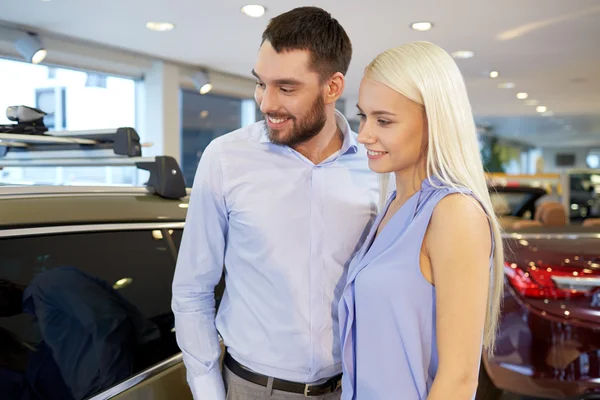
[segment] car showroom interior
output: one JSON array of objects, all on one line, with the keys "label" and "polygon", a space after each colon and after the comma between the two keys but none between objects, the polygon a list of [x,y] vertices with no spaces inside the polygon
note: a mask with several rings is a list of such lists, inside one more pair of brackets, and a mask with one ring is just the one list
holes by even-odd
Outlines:
[{"label": "car showroom interior", "polygon": [[[376,0],[369,2],[266,0],[252,5],[242,1],[86,0],[0,0],[0,398],[4,400],[163,399],[203,400],[316,398],[354,400],[501,400],[600,399],[600,4],[599,0],[411,1]],[[426,174],[411,193],[410,183],[409,171]],[[489,262],[491,268],[476,268],[468,257]],[[452,195],[460,193],[480,201],[462,202]],[[417,266],[422,274],[396,271]],[[478,219],[468,204],[488,215]]]}]

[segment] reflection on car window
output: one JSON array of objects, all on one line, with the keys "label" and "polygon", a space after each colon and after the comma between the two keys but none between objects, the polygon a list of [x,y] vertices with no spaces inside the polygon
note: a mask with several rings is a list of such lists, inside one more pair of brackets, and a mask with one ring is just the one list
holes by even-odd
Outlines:
[{"label": "reflection on car window", "polygon": [[491,192],[490,195],[493,208],[496,214],[500,216],[505,216],[514,215],[517,211],[520,206],[524,203],[529,196],[530,195],[526,193],[510,192]]},{"label": "reflection on car window", "polygon": [[2,239],[0,243],[0,390],[3,399],[82,399],[97,393],[178,352],[173,331],[173,317],[170,310],[171,284],[175,261],[162,236],[162,231],[118,232],[85,233]]},{"label": "reflection on car window", "polygon": [[177,249],[181,248],[180,247],[181,242],[183,233],[183,230],[181,229],[176,229],[171,231],[170,230],[172,239]]}]

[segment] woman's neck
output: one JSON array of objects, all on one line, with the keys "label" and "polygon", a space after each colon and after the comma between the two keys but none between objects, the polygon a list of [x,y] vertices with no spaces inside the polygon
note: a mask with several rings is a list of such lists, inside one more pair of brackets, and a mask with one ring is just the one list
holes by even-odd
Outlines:
[{"label": "woman's neck", "polygon": [[396,186],[396,201],[403,203],[415,193],[421,189],[422,182],[427,178],[426,169],[423,164],[409,169],[395,172]]}]

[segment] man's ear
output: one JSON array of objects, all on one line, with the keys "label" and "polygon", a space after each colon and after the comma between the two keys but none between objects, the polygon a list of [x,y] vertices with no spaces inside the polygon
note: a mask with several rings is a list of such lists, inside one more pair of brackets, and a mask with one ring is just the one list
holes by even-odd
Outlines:
[{"label": "man's ear", "polygon": [[342,96],[345,86],[345,78],[343,74],[339,72],[337,72],[328,79],[326,87],[325,100],[325,104],[330,104],[334,103]]}]

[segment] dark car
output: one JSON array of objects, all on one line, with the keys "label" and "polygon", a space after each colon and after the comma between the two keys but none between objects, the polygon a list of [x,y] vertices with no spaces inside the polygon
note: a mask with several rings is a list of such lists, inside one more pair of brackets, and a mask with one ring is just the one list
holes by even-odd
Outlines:
[{"label": "dark car", "polygon": [[[13,153],[14,157],[0,157],[0,166],[76,164],[111,165],[129,165],[151,171],[146,187],[74,186],[0,186],[0,398],[8,400],[155,399],[191,399],[181,353],[175,338],[174,317],[171,311],[171,284],[189,199],[179,166],[171,157],[138,158],[139,153],[126,151],[139,145],[133,130],[121,130],[121,136],[112,134],[82,139],[85,144],[63,137],[50,144],[55,139],[50,135],[31,137],[23,135],[16,138],[23,151]],[[71,149],[97,152],[99,148],[110,149],[111,158],[48,158],[55,144],[61,151]],[[8,145],[13,138],[0,135],[3,144]],[[36,156],[25,160],[16,160],[22,156]],[[116,150],[124,150],[125,155],[119,155]]]},{"label": "dark car", "polygon": [[[515,229],[515,215],[509,214],[510,223],[504,223],[506,254],[504,301],[496,352],[492,359],[483,356],[477,400],[500,399],[505,392],[542,399],[600,399],[600,280],[600,227],[588,227],[577,224],[567,224],[567,212],[562,208],[564,223],[553,226],[540,225]],[[527,206],[526,216],[539,214],[538,209]],[[536,189],[527,204],[541,193]],[[509,188],[509,192],[528,190]]]},{"label": "dark car", "polygon": [[600,171],[596,170],[591,171],[587,170],[582,171],[574,170],[569,175],[570,209],[570,219],[574,221],[581,221],[587,218],[596,218],[600,217],[600,197],[597,191],[600,187]]}]

